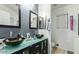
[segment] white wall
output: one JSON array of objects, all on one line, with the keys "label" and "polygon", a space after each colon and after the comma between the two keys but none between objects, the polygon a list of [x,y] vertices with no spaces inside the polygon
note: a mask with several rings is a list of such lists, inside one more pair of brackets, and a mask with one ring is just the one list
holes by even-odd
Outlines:
[{"label": "white wall", "polygon": [[[38,14],[43,17],[44,17],[45,22],[48,18],[52,18],[50,17],[51,13],[50,15],[51,9],[50,10],[51,5],[49,4],[39,4],[38,7]],[[48,53],[51,53],[51,32],[47,31],[49,30],[44,29],[40,29],[37,31],[41,34],[45,34],[43,35],[48,38]],[[45,17],[46,17],[46,18],[45,19]]]},{"label": "white wall", "polygon": [[[54,40],[57,44],[58,42],[60,46],[58,46],[66,50],[75,51],[73,52],[79,51],[78,45],[79,45],[79,41],[78,38],[79,40],[78,35],[78,19],[79,9],[79,5],[62,5],[64,6],[60,5],[59,7],[55,8],[53,6],[52,4],[51,8],[51,12],[52,22],[52,43]],[[60,14],[64,14],[62,13],[68,13],[68,29],[57,29],[56,26],[56,20],[55,22],[56,18],[56,15]],[[72,16],[73,14],[74,20],[74,31],[71,31],[70,28],[70,16]],[[77,44],[75,44],[76,42]],[[75,39],[76,38],[78,39]]]},{"label": "white wall", "polygon": [[38,7],[39,15],[43,17],[47,16],[49,18],[51,14],[50,13],[50,6],[52,5],[48,4],[39,4]]}]

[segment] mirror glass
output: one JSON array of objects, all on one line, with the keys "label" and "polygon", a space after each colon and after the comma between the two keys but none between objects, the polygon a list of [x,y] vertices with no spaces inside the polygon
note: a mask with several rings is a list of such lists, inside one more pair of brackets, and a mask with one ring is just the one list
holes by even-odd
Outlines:
[{"label": "mirror glass", "polygon": [[39,16],[38,19],[39,19],[38,23],[39,25],[39,29],[45,29],[46,25],[46,21],[45,21],[44,17]]},{"label": "mirror glass", "polygon": [[13,26],[18,27],[19,25],[19,16],[20,18],[19,13],[19,6],[15,4],[0,4],[0,26]]}]

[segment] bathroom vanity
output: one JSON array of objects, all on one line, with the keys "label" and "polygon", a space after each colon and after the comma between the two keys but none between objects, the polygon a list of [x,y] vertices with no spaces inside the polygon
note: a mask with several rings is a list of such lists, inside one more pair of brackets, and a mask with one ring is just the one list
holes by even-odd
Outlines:
[{"label": "bathroom vanity", "polygon": [[0,54],[48,54],[48,39],[43,37],[44,38],[39,39],[35,38],[29,39],[25,39],[20,45],[14,46],[4,46],[4,48],[0,49]]}]

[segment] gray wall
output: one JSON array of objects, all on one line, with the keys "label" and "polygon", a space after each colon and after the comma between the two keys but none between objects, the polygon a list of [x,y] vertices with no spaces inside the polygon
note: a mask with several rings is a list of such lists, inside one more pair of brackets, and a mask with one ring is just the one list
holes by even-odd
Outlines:
[{"label": "gray wall", "polygon": [[38,13],[38,5],[29,5],[31,4],[27,5],[28,4],[24,5],[21,5],[21,28],[20,29],[18,28],[4,28],[0,27],[0,38],[4,37],[8,38],[6,37],[9,37],[9,32],[12,31],[13,33],[13,37],[15,37],[18,33],[22,33],[25,37],[26,35],[26,33],[30,33],[33,37],[33,35],[35,32],[38,33],[37,29],[29,29],[29,11],[31,10],[37,13]]},{"label": "gray wall", "polygon": [[36,13],[38,13],[38,5],[21,5],[21,10],[22,8],[21,13],[21,18],[22,16],[21,25],[21,31],[19,31],[25,35],[26,35],[26,33],[30,32],[31,35],[33,36],[33,35],[35,32],[35,30],[37,34],[37,30],[35,29],[29,29],[29,11],[31,10],[35,12]]}]

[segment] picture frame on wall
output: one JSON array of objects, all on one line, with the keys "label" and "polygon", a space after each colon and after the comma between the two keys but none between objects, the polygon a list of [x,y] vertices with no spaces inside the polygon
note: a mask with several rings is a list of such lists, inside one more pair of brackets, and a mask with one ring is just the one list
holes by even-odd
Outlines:
[{"label": "picture frame on wall", "polygon": [[74,23],[73,16],[70,16],[70,30],[72,30],[73,32],[74,28]]},{"label": "picture frame on wall", "polygon": [[59,29],[68,29],[68,13],[66,13],[62,14],[56,15],[56,28]]},{"label": "picture frame on wall", "polygon": [[29,16],[29,28],[32,29],[38,29],[38,14],[34,13],[36,12],[30,11]]}]

